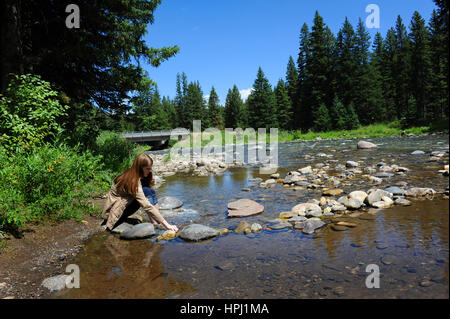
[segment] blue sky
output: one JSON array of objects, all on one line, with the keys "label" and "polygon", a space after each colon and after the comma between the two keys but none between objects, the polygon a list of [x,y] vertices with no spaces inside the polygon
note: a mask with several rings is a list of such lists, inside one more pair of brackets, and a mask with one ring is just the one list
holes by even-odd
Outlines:
[{"label": "blue sky", "polygon": [[253,85],[259,65],[262,69],[273,87],[281,77],[285,79],[286,65],[291,54],[296,62],[298,53],[300,28],[305,21],[311,29],[316,9],[336,36],[346,16],[355,28],[360,17],[365,22],[370,13],[366,13],[366,7],[370,4],[377,4],[380,10],[380,28],[368,29],[372,37],[378,31],[385,37],[387,30],[394,25],[399,13],[408,28],[413,13],[416,9],[428,23],[432,12],[436,8],[432,0],[348,0],[342,1],[318,0],[314,1],[292,0],[269,1],[265,0],[163,0],[155,12],[155,23],[148,27],[148,33],[145,37],[148,46],[156,48],[165,46],[178,45],[180,49],[179,53],[156,68],[144,64],[150,78],[156,82],[161,95],[174,98],[176,86],[176,73],[186,72],[188,82],[199,81],[205,97],[214,85],[223,106],[227,92],[235,83],[244,98]]}]

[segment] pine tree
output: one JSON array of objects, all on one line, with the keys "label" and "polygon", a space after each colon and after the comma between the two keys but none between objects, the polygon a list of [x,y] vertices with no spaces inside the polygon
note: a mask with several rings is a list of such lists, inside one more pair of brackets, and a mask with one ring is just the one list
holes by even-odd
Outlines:
[{"label": "pine tree", "polygon": [[323,102],[314,112],[313,114],[314,118],[314,129],[317,131],[322,132],[329,131],[331,127],[331,120],[328,109]]},{"label": "pine tree", "polygon": [[383,90],[383,95],[385,103],[386,113],[386,118],[392,120],[398,119],[396,105],[395,101],[396,97],[396,85],[395,81],[396,77],[396,66],[395,68],[396,60],[396,53],[397,47],[395,31],[392,27],[387,32],[387,34],[384,42],[383,59],[384,72],[383,73],[383,81],[384,85]]},{"label": "pine tree", "polygon": [[365,125],[370,124],[373,120],[371,117],[374,111],[370,109],[375,105],[369,105],[368,98],[373,94],[373,90],[375,85],[372,71],[369,64],[369,58],[370,36],[361,18],[360,17],[358,24],[355,37],[356,41],[355,53],[356,63],[356,74],[354,90],[354,97],[352,101],[353,105],[355,105],[355,110],[359,120]]},{"label": "pine tree", "polygon": [[[434,10],[429,24],[430,34],[431,75],[428,89],[430,100],[430,107],[432,110],[434,119],[449,118],[448,82],[448,44],[446,40],[448,40],[448,24],[436,10]],[[448,11],[447,13],[447,21],[448,19]]]},{"label": "pine tree", "polygon": [[410,27],[411,49],[411,72],[410,77],[411,81],[409,90],[414,98],[416,107],[415,114],[415,119],[420,120],[427,117],[426,105],[427,103],[427,92],[426,87],[430,80],[430,60],[429,62],[430,55],[429,40],[430,36],[424,20],[416,10],[413,15]]},{"label": "pine tree", "polygon": [[193,120],[199,120],[203,122],[204,118],[206,114],[206,110],[202,91],[199,82],[196,82],[192,82],[187,86],[186,95],[185,114],[184,116],[187,123],[190,123],[185,127],[193,128]]},{"label": "pine tree", "polygon": [[357,84],[357,72],[358,64],[356,54],[356,38],[354,29],[346,17],[342,28],[338,32],[336,48],[336,76],[337,78],[336,83],[337,95],[344,105],[347,105],[353,101],[356,91],[355,87]]},{"label": "pine tree", "polygon": [[369,112],[368,117],[372,123],[378,123],[383,122],[386,118],[386,102],[384,96],[384,88],[388,82],[384,80],[385,69],[384,60],[385,52],[383,39],[380,33],[377,32],[374,39],[372,52],[370,55],[370,75],[372,79],[372,89],[368,98],[368,104]]},{"label": "pine tree", "polygon": [[220,114],[219,98],[213,86],[212,88],[209,96],[208,105],[209,126],[220,129],[223,129],[223,123],[222,118]]},{"label": "pine tree", "polygon": [[280,79],[274,91],[276,101],[277,115],[277,120],[280,129],[289,130],[291,126],[292,114],[293,114],[292,109],[292,105],[289,97],[288,90],[283,80]]},{"label": "pine tree", "polygon": [[174,102],[168,97],[163,96],[162,101],[162,105],[164,110],[167,115],[168,118],[169,128],[173,129],[177,127],[177,111],[176,113]]},{"label": "pine tree", "polygon": [[300,34],[300,44],[299,53],[297,61],[298,75],[298,82],[297,86],[296,95],[292,104],[294,113],[293,119],[294,121],[293,126],[294,130],[300,128],[305,129],[309,126],[312,121],[312,115],[310,102],[307,100],[307,96],[308,88],[305,86],[308,84],[306,80],[306,66],[309,59],[310,50],[309,37],[310,39],[309,29],[306,23],[304,23],[301,29]]},{"label": "pine tree", "polygon": [[[307,111],[306,117],[312,117],[315,113],[319,114],[316,109],[323,104],[328,108],[331,108],[332,103],[334,96],[334,67],[333,54],[335,43],[335,39],[329,28],[324,24],[323,19],[316,10],[314,22],[310,36],[309,47],[309,55],[306,64],[306,72],[304,102],[309,104]],[[305,129],[310,128],[315,121],[313,119],[313,123],[306,123]]]},{"label": "pine tree", "polygon": [[[295,65],[294,59],[290,55],[289,60],[286,72],[286,85],[287,91],[291,106],[293,110],[296,110],[297,108],[295,104],[297,101],[297,93],[298,83],[299,79],[298,72]],[[289,121],[289,125],[287,127],[292,130],[294,123],[293,118],[291,117]]]},{"label": "pine tree", "polygon": [[259,128],[269,128],[278,126],[276,114],[275,96],[274,95],[270,84],[268,80],[265,76],[260,66],[253,86],[253,90],[248,98],[248,117],[249,125],[256,130]]},{"label": "pine tree", "polygon": [[398,120],[405,116],[406,107],[408,103],[410,93],[408,87],[411,63],[410,62],[410,40],[407,34],[406,28],[399,14],[397,19],[395,28],[396,46],[394,57],[393,71],[392,71],[395,89],[395,94],[394,99]]},{"label": "pine tree", "polygon": [[240,93],[236,85],[234,84],[233,89],[229,89],[227,95],[225,105],[225,128],[235,128],[239,127],[240,123],[240,119],[242,108],[243,103],[241,98]]},{"label": "pine tree", "polygon": [[347,118],[348,120],[347,110],[337,95],[336,95],[333,101],[333,105],[331,111],[330,110],[331,125],[333,129],[340,130],[345,129]]}]

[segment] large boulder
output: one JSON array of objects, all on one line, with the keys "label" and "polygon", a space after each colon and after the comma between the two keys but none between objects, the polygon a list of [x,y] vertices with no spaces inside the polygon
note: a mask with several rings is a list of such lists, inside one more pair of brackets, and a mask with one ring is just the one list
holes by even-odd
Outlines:
[{"label": "large boulder", "polygon": [[180,232],[178,236],[184,240],[189,241],[199,241],[207,239],[214,237],[218,235],[218,231],[210,227],[204,225],[198,224],[192,224],[186,227],[184,227]]},{"label": "large boulder", "polygon": [[264,210],[264,206],[252,200],[248,199],[241,199],[236,201],[228,203],[228,217],[245,217],[254,215],[262,213]]},{"label": "large boulder", "polygon": [[164,210],[175,209],[181,207],[183,204],[184,203],[180,200],[176,198],[168,196],[167,196],[159,198],[158,200],[159,208],[160,210]]},{"label": "large boulder", "polygon": [[370,142],[364,141],[359,141],[357,145],[357,148],[360,149],[373,149],[378,147],[378,146]]}]

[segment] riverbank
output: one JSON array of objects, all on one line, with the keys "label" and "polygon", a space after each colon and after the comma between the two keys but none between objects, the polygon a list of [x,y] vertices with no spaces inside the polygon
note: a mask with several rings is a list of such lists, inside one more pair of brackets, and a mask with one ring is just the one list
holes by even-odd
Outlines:
[{"label": "riverbank", "polygon": [[[362,126],[357,129],[351,130],[334,130],[323,132],[316,132],[310,131],[304,134],[300,130],[292,131],[278,130],[277,141],[282,142],[321,140],[358,139],[387,137],[404,136],[420,136],[432,134],[449,134],[448,124],[436,124],[425,126],[406,128],[402,128],[398,121],[395,122]],[[258,132],[253,129],[236,129],[231,131],[219,130],[215,132],[193,132],[190,139],[179,141],[171,140],[168,147],[182,148],[187,147],[210,146],[234,144],[247,144],[251,141],[258,142]],[[270,138],[270,130],[266,130],[266,141]],[[170,157],[165,160],[168,161]]]}]

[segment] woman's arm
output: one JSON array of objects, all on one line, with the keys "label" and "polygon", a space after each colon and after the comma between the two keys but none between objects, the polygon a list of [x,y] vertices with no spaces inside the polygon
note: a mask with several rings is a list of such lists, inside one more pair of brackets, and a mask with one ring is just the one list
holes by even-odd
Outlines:
[{"label": "woman's arm", "polygon": [[158,208],[152,205],[146,197],[142,189],[142,186],[139,182],[138,189],[138,190],[135,197],[138,202],[148,215],[153,217],[156,221],[160,223],[168,230],[172,230],[176,232],[178,231],[178,230],[177,226],[169,224],[160,213]]}]

